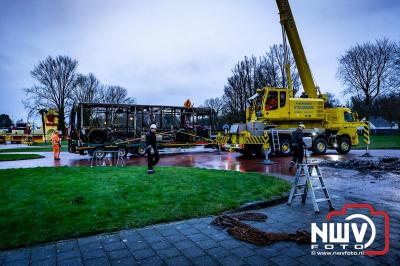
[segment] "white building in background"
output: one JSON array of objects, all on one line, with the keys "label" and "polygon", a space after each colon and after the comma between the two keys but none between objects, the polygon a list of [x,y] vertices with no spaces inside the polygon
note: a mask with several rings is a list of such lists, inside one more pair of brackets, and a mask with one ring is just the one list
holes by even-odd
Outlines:
[{"label": "white building in background", "polygon": [[397,123],[393,122],[389,122],[382,117],[378,116],[371,116],[369,120],[370,122],[370,129],[372,134],[389,134],[394,133],[399,130],[399,126]]}]

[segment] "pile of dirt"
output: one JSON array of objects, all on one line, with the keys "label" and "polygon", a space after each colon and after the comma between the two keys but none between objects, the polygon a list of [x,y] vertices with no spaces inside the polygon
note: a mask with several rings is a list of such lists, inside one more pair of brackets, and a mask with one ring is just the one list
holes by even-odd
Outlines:
[{"label": "pile of dirt", "polygon": [[353,169],[358,170],[364,172],[376,171],[383,172],[389,172],[397,174],[400,174],[400,158],[396,157],[382,157],[378,160],[354,159],[341,161],[337,161],[325,160],[320,163],[320,165],[338,168],[342,168]]}]

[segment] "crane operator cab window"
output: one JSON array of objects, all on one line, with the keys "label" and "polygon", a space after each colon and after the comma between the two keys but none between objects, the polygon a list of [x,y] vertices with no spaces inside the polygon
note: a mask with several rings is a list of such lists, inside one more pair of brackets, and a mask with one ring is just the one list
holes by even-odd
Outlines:
[{"label": "crane operator cab window", "polygon": [[345,111],[344,114],[344,121],[349,122],[354,122],[354,118],[351,112],[349,112]]},{"label": "crane operator cab window", "polygon": [[283,91],[281,92],[280,93],[280,105],[279,103],[280,108],[284,107],[286,103],[286,93],[287,92]]},{"label": "crane operator cab window", "polygon": [[255,111],[255,113],[257,117],[261,117],[262,115],[262,95],[261,95],[258,93],[257,93],[252,96],[252,97],[248,99],[248,101],[253,107]]},{"label": "crane operator cab window", "polygon": [[276,110],[278,107],[278,95],[277,91],[270,91],[268,94],[265,104],[265,111],[267,111]]}]

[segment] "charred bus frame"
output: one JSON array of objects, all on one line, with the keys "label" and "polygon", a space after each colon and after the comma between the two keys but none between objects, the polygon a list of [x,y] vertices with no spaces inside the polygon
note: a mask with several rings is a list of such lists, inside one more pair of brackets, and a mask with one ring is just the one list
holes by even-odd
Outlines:
[{"label": "charred bus frame", "polygon": [[177,146],[181,145],[195,145],[205,139],[210,138],[213,122],[214,114],[212,108],[188,108],[175,106],[124,104],[88,103],[80,103],[72,108],[70,117],[69,136],[69,152],[76,153],[85,154],[88,149],[90,154],[94,148],[101,148],[105,145],[117,145],[127,152],[143,155],[143,145],[144,135],[148,130],[151,124],[156,124],[159,132],[158,141],[161,146],[166,147],[170,144]]}]

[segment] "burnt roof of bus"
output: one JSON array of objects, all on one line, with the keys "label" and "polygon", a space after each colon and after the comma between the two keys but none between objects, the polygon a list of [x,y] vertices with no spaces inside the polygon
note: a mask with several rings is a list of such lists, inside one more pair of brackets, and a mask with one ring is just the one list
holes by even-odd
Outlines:
[{"label": "burnt roof of bus", "polygon": [[156,105],[151,105],[129,104],[122,104],[102,103],[82,103],[78,104],[87,108],[93,107],[93,108],[97,107],[110,108],[119,108],[130,109],[130,111],[134,111],[135,107],[137,111],[141,111],[147,109],[155,109],[155,108],[167,110],[165,109],[178,109],[182,111],[189,112],[197,113],[198,115],[205,114],[203,115],[208,115],[212,113],[212,109],[208,107],[200,107],[186,108],[182,106],[178,106]]}]

